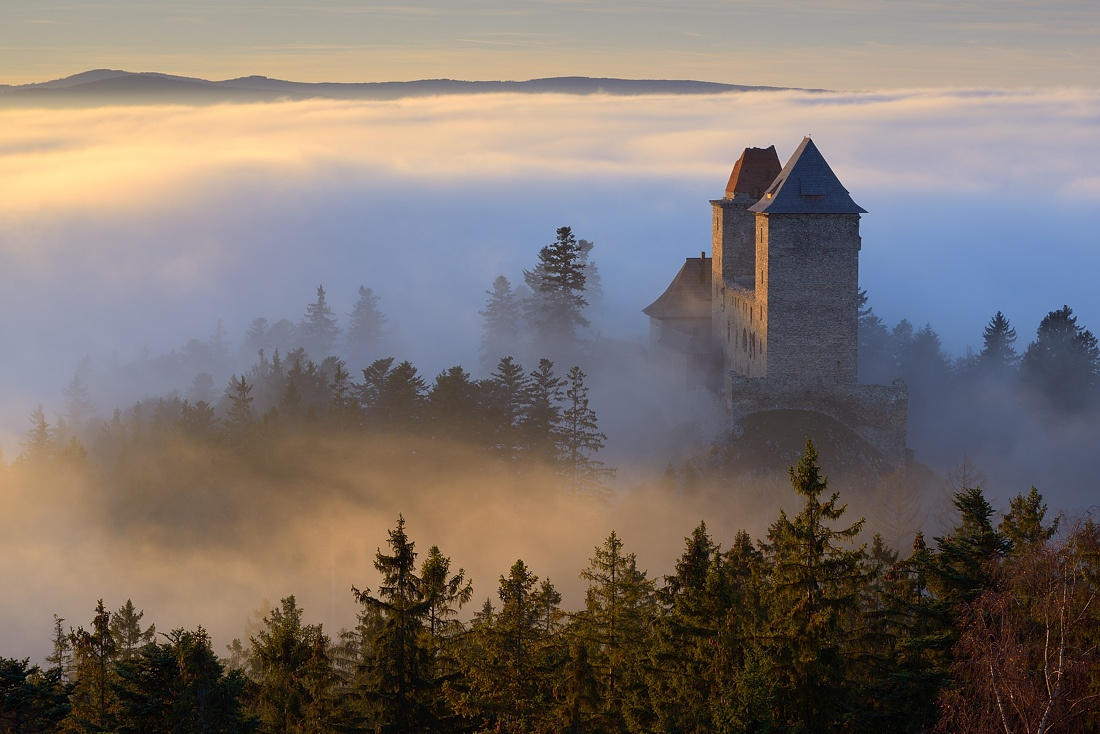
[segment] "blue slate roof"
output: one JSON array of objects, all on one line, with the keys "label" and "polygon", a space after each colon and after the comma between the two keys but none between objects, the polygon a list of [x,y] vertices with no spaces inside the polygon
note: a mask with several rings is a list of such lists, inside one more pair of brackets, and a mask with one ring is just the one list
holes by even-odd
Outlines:
[{"label": "blue slate roof", "polygon": [[751,212],[773,214],[858,214],[867,212],[854,202],[810,138],[806,137],[758,202],[749,208]]}]

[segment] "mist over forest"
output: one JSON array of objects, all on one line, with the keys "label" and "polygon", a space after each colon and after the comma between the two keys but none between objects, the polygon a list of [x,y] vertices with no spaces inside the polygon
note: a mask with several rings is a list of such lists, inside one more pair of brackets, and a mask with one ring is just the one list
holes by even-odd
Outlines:
[{"label": "mist over forest", "polygon": [[[723,452],[730,438],[720,402],[649,344],[642,308],[662,292],[685,259],[710,249],[710,208],[742,147],[776,144],[782,158],[809,131],[866,215],[861,221],[861,378],[870,383],[904,379],[910,388],[910,480],[876,469],[861,473],[824,449],[819,462],[854,519],[869,518],[859,543],[879,533],[880,569],[908,555],[916,531],[938,537],[981,508],[958,499],[980,486],[990,517],[1011,515],[1033,484],[1068,529],[1094,508],[1100,432],[1097,260],[1100,95],[1081,90],[977,91],[846,94],[742,93],[678,99],[495,95],[374,102],[321,102],[40,111],[0,109],[0,263],[9,283],[0,293],[8,358],[0,369],[4,553],[0,571],[22,589],[3,614],[2,654],[45,659],[53,613],[81,625],[99,597],[113,610],[131,598],[163,629],[206,626],[220,655],[233,637],[247,640],[290,593],[330,634],[362,623],[349,587],[378,589],[380,570],[371,565],[398,517],[465,568],[478,600],[490,597],[516,557],[555,583],[565,609],[582,607],[589,586],[577,573],[614,529],[653,580],[672,573],[685,539],[701,519],[723,549],[767,537],[781,507],[794,516],[801,502],[782,468],[799,460],[803,436],[754,472]],[[529,274],[563,225],[588,244],[586,305],[567,337],[541,332]],[[580,463],[562,460],[560,427],[568,414],[588,425]],[[507,278],[515,323],[503,332],[491,314],[502,293]]]}]

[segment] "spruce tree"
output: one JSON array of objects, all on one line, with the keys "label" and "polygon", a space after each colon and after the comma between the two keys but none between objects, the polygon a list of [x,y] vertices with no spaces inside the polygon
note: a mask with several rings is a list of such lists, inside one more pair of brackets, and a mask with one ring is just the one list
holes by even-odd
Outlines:
[{"label": "spruce tree", "polygon": [[226,391],[226,397],[229,402],[229,407],[224,424],[226,431],[231,439],[239,440],[252,425],[255,419],[252,407],[253,398],[251,394],[253,386],[247,383],[243,375],[238,379],[234,374]]},{"label": "spruce tree", "polygon": [[383,576],[376,594],[352,587],[356,600],[375,613],[378,621],[364,641],[364,657],[358,678],[358,688],[380,730],[407,734],[432,730],[440,716],[438,682],[432,678],[431,650],[425,643],[424,635],[433,600],[425,595],[422,580],[417,576],[415,543],[407,537],[404,516],[399,516],[396,527],[388,533],[389,555],[378,549],[373,566]]},{"label": "spruce tree", "polygon": [[703,522],[685,540],[685,549],[676,563],[674,574],[665,577],[664,587],[658,592],[662,613],[655,626],[655,634],[649,650],[651,668],[647,676],[647,688],[654,707],[657,728],[663,731],[709,731],[715,728],[711,715],[711,704],[722,695],[715,678],[715,651],[720,625],[725,618],[728,595],[715,592],[713,581],[719,550],[708,534]]},{"label": "spruce tree", "polygon": [[346,339],[350,357],[360,364],[369,355],[376,352],[384,336],[384,329],[386,318],[379,308],[379,297],[369,288],[361,285],[358,290],[358,299],[349,316],[349,323]]},{"label": "spruce tree", "polygon": [[562,471],[572,491],[600,494],[604,489],[605,481],[615,473],[593,456],[605,446],[607,436],[599,431],[596,412],[589,407],[588,388],[585,383],[586,374],[577,366],[573,366],[568,373],[564,407],[561,414],[562,427],[559,436],[559,454]]},{"label": "spruce tree", "polygon": [[125,660],[133,656],[138,648],[152,641],[156,634],[155,625],[150,624],[147,628],[142,629],[141,621],[144,615],[144,611],[135,609],[131,599],[127,599],[126,604],[111,615],[110,630],[115,642],[120,658]]},{"label": "spruce tree", "polygon": [[101,599],[97,604],[90,631],[80,627],[70,635],[74,659],[74,688],[71,699],[72,703],[71,719],[77,724],[93,731],[111,730],[116,700],[111,684],[115,677],[113,668],[117,653],[117,647],[110,630],[110,616]]},{"label": "spruce tree", "polygon": [[1024,378],[1048,397],[1054,405],[1065,410],[1080,409],[1090,403],[1094,396],[1097,377],[1100,372],[1100,348],[1094,335],[1079,324],[1070,307],[1066,305],[1061,309],[1049,312],[1039,325],[1035,341],[1030,344],[1021,361],[1021,373]]},{"label": "spruce tree", "polygon": [[521,424],[524,410],[527,404],[529,383],[523,369],[510,355],[501,359],[488,382],[488,404],[493,436],[492,440],[494,452],[503,460],[513,462],[519,458],[522,448],[522,435]]},{"label": "spruce tree", "polygon": [[488,297],[484,309],[479,312],[483,319],[483,332],[481,354],[483,367],[489,369],[505,356],[516,353],[520,350],[521,324],[521,305],[507,278],[502,275],[494,279],[491,290],[485,292]]},{"label": "spruce tree", "polygon": [[858,590],[863,581],[863,548],[850,546],[864,524],[862,519],[840,529],[832,526],[843,517],[847,507],[839,503],[839,493],[827,494],[828,484],[818,464],[818,453],[810,440],[798,464],[788,470],[793,488],[804,501],[803,509],[791,519],[784,510],[768,532],[768,551],[772,561],[774,662],[779,684],[778,707],[781,724],[793,732],[830,730],[837,727],[852,701],[850,682],[845,674],[853,633],[844,623],[858,607]]},{"label": "spruce tree", "polygon": [[318,359],[329,355],[339,336],[340,331],[331,308],[327,304],[325,291],[322,285],[318,285],[316,293],[317,300],[307,305],[304,319],[300,327],[300,331],[304,346],[309,353]]},{"label": "spruce tree", "polygon": [[986,326],[983,333],[983,347],[979,357],[979,362],[983,369],[994,375],[1001,376],[1008,374],[1015,366],[1019,358],[1015,350],[1016,332],[1002,312],[998,311]]},{"label": "spruce tree", "polygon": [[478,386],[460,365],[456,365],[438,374],[427,399],[426,414],[432,437],[443,440],[466,441],[476,444],[486,443],[486,425],[478,399]]},{"label": "spruce tree", "polygon": [[527,307],[527,315],[539,338],[541,349],[545,350],[570,345],[575,338],[577,328],[588,326],[588,322],[583,315],[583,310],[587,303],[584,293],[586,284],[584,263],[581,257],[581,249],[570,227],[560,227],[556,233],[556,241],[540,249],[537,265],[531,270],[524,270],[524,281],[533,293]]},{"label": "spruce tree", "polygon": [[607,730],[623,731],[633,722],[644,727],[649,716],[645,693],[644,664],[641,653],[656,611],[653,583],[637,565],[635,553],[625,553],[622,540],[613,530],[602,544],[596,547],[587,567],[579,575],[588,583],[583,619],[579,622],[583,634],[593,652],[592,664],[599,673],[601,705]]},{"label": "spruce tree", "polygon": [[249,661],[250,673],[259,686],[252,703],[252,711],[263,723],[265,728],[275,731],[293,731],[307,729],[307,723],[323,714],[328,707],[329,692],[326,687],[333,682],[331,669],[323,655],[328,641],[320,625],[303,624],[303,610],[297,606],[295,596],[285,598],[263,618],[263,627],[250,640]]},{"label": "spruce tree", "polygon": [[51,654],[46,657],[46,662],[50,663],[52,669],[58,670],[63,681],[69,679],[72,671],[73,659],[73,646],[69,635],[64,632],[63,624],[65,620],[54,613],[53,618],[54,624]]},{"label": "spruce tree", "polygon": [[527,380],[528,387],[526,403],[521,419],[521,431],[523,435],[524,452],[530,460],[550,466],[554,465],[558,457],[558,447],[561,441],[563,388],[567,381],[554,375],[553,364],[549,359],[544,358],[539,361],[537,369],[529,373]]},{"label": "spruce tree", "polygon": [[1019,494],[1010,500],[1010,511],[1002,519],[999,530],[1014,552],[1023,553],[1035,548],[1035,546],[1051,539],[1059,526],[1061,518],[1057,516],[1050,525],[1044,524],[1047,507],[1040,492],[1033,485],[1026,496]]}]

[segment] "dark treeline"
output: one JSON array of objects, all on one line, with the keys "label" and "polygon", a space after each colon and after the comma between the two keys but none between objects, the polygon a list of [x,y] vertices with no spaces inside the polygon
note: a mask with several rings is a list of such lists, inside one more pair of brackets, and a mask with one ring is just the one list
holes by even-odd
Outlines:
[{"label": "dark treeline", "polygon": [[18,462],[26,468],[47,467],[52,463],[90,463],[106,473],[122,473],[131,459],[158,448],[181,443],[225,451],[262,464],[269,461],[273,446],[307,436],[337,436],[349,440],[398,439],[414,451],[436,442],[461,445],[466,451],[522,469],[555,470],[570,490],[598,494],[614,471],[595,458],[607,438],[599,429],[596,412],[590,407],[585,373],[575,365],[562,377],[549,359],[540,359],[537,368],[527,371],[510,356],[501,359],[488,379],[475,380],[458,364],[442,372],[429,384],[411,363],[385,358],[373,361],[355,381],[339,358],[329,357],[318,366],[301,348],[283,358],[276,352],[270,360],[263,353],[247,374],[232,377],[221,399],[213,403],[174,396],[143,400],[77,436],[65,422],[51,426],[41,409],[35,411]]},{"label": "dark treeline", "polygon": [[920,460],[942,468],[957,463],[967,453],[990,470],[1010,459],[1028,465],[1013,464],[1012,471],[1040,472],[1052,480],[1055,472],[1070,469],[1051,457],[1061,447],[1078,459],[1071,463],[1078,476],[1059,476],[1060,483],[1079,484],[1091,471],[1077,446],[1100,438],[1100,353],[1094,334],[1079,323],[1069,305],[1049,312],[1039,323],[1031,340],[1026,342],[1000,310],[992,316],[980,336],[980,349],[955,360],[948,356],[931,324],[918,329],[904,319],[891,330],[868,306],[863,293],[859,351],[861,381],[884,384],[901,377],[910,389],[910,433]]},{"label": "dark treeline", "polygon": [[[379,295],[369,287],[360,286],[354,305],[345,315],[337,314],[322,283],[299,319],[255,317],[235,344],[220,320],[208,339],[191,338],[180,347],[159,355],[144,350],[138,359],[126,363],[94,364],[89,356],[80,361],[64,394],[64,407],[59,417],[79,432],[104,407],[131,402],[137,396],[177,391],[192,401],[215,402],[229,375],[247,371],[261,353],[271,360],[277,353],[288,364],[303,353],[319,364],[330,357],[339,359],[356,374],[377,358],[403,351],[399,325],[384,313]],[[499,276],[486,293],[478,374],[491,372],[506,355],[533,364],[544,355],[569,363],[580,362],[585,348],[579,334],[590,323],[585,313],[603,297],[599,273],[591,254],[594,244],[574,236],[569,226],[557,229],[555,241],[539,250],[532,269],[523,271],[524,284],[515,290],[507,277]]]},{"label": "dark treeline", "polygon": [[[398,437],[414,449],[425,442],[449,442],[520,468],[554,469],[574,491],[600,493],[614,471],[594,457],[606,444],[595,410],[590,407],[586,373],[576,364],[562,375],[549,358],[541,357],[527,371],[512,354],[540,349],[576,356],[581,350],[577,330],[589,324],[582,314],[593,282],[598,289],[598,274],[588,256],[593,244],[575,238],[569,227],[561,227],[554,242],[540,250],[535,268],[524,273],[528,291],[517,295],[503,276],[496,279],[485,306],[482,361],[490,375],[480,380],[457,364],[428,380],[412,363],[385,357],[363,362],[384,345],[386,319],[372,290],[362,287],[344,335],[320,285],[314,302],[307,304],[302,322],[254,320],[242,346],[257,356],[248,368],[231,376],[220,394],[210,372],[199,372],[187,393],[142,399],[125,409],[115,409],[110,420],[96,419],[90,391],[77,374],[66,391],[66,411],[51,424],[41,407],[34,412],[19,460],[40,466],[54,460],[90,460],[99,469],[118,474],[123,459],[181,439],[205,447],[220,447],[263,463],[278,442],[308,435],[338,436],[352,440],[365,436]],[[230,351],[221,331],[207,344],[194,341],[184,352],[185,362],[225,364]],[[367,364],[356,375],[349,371],[348,361]],[[312,354],[330,355],[316,362]]]},{"label": "dark treeline", "polygon": [[[596,547],[580,575],[587,587],[583,609],[565,610],[554,584],[520,559],[502,572],[492,593],[479,604],[466,572],[434,544],[422,553],[400,517],[375,556],[378,584],[349,591],[360,610],[356,627],[331,636],[289,596],[265,615],[257,632],[219,658],[203,628],[158,633],[130,601],[113,613],[101,600],[89,625],[72,628],[55,616],[52,652],[44,666],[16,659],[0,659],[0,726],[4,731],[139,732],[659,732],[1094,732],[1100,730],[1100,606],[1100,525],[1051,519],[1037,490],[1016,497],[999,521],[980,487],[964,487],[954,495],[955,526],[929,543],[920,533],[904,554],[890,548],[876,535],[868,547],[857,542],[868,533],[862,520],[852,521],[820,470],[812,443],[789,475],[800,505],[790,516],[782,510],[758,541],[743,531],[721,546],[702,523],[690,534],[670,576],[651,578],[615,531]],[[459,612],[472,604],[477,611],[465,622]]]}]

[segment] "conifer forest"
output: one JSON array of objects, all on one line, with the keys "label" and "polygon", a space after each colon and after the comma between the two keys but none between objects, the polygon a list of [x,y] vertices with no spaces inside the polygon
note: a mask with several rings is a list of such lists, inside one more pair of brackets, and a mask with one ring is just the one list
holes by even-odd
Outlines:
[{"label": "conifer forest", "polygon": [[[692,453],[659,458],[668,467],[646,491],[624,484],[631,467],[607,459],[610,433],[592,377],[640,353],[592,336],[602,284],[591,244],[562,226],[519,278],[497,277],[486,285],[479,364],[455,365],[431,376],[392,352],[394,320],[365,284],[347,318],[338,317],[320,285],[297,318],[257,318],[236,345],[225,332],[99,375],[78,367],[58,415],[35,409],[17,454],[0,462],[0,529],[13,538],[28,538],[12,510],[32,500],[45,504],[37,521],[66,540],[83,532],[60,518],[70,511],[123,533],[142,528],[135,556],[155,547],[182,560],[195,543],[231,549],[244,533],[278,563],[296,563],[298,536],[279,530],[275,507],[306,511],[337,496],[370,505],[366,476],[386,478],[386,532],[361,538],[367,574],[332,577],[333,597],[355,615],[345,627],[327,626],[295,590],[261,608],[237,637],[214,639],[218,618],[178,627],[148,615],[138,592],[90,599],[79,613],[39,609],[41,659],[0,653],[0,732],[436,732],[533,733],[1100,732],[1100,525],[1088,509],[1050,506],[1040,474],[1018,476],[1018,487],[991,486],[978,470],[944,471],[935,462],[965,436],[979,447],[1019,446],[1024,437],[1073,429],[1087,446],[1100,439],[1100,347],[1069,306],[1055,307],[1027,337],[1000,310],[991,316],[975,351],[957,360],[945,354],[932,325],[885,324],[861,292],[860,375],[871,384],[903,379],[910,388],[911,435],[919,444],[903,477],[869,460],[861,471],[845,471],[835,457],[868,453],[842,436],[798,435],[794,452],[763,455],[747,437],[716,432]],[[763,508],[764,519],[728,533],[704,514],[670,531],[684,539],[676,552],[654,560],[644,536],[629,535],[612,520],[598,535],[574,542],[569,523],[644,501],[654,508],[694,507],[698,497],[718,498],[736,523],[740,506]],[[565,579],[493,541],[509,516],[461,517],[464,508],[513,502],[586,559]],[[102,385],[143,381],[153,367],[178,379],[175,389],[108,406]],[[468,558],[440,538],[491,549],[491,576],[473,577]],[[444,520],[426,521],[428,488],[451,501]],[[679,523],[680,513],[645,510],[655,524]],[[167,567],[159,575],[165,586],[183,582]]]}]

